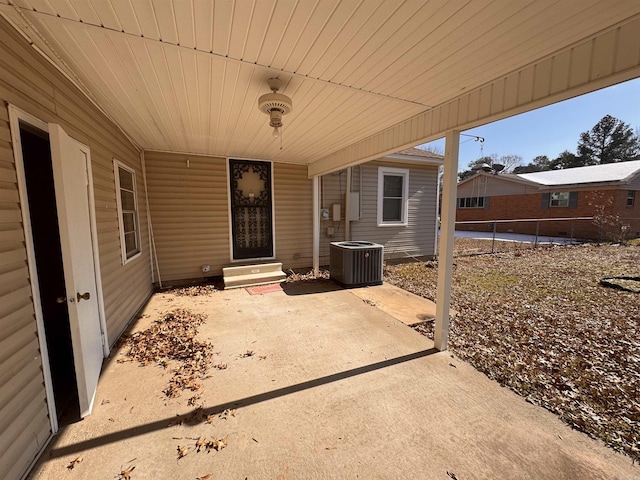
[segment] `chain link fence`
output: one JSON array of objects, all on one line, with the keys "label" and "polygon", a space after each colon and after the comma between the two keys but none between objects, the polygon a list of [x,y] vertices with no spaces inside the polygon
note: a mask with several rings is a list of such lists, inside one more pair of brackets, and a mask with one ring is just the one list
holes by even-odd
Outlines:
[{"label": "chain link fence", "polygon": [[455,256],[507,252],[516,252],[537,247],[543,245],[565,245],[585,242],[581,234],[594,228],[594,217],[567,217],[565,218],[544,218],[478,221],[464,221],[456,222],[456,238],[454,252]]}]

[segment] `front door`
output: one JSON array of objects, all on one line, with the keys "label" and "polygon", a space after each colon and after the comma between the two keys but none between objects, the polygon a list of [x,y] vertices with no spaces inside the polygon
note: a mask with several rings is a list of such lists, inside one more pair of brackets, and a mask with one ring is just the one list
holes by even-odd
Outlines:
[{"label": "front door", "polygon": [[270,162],[229,159],[229,169],[231,216],[232,252],[234,260],[269,258],[274,258],[273,231],[272,193],[272,175]]}]

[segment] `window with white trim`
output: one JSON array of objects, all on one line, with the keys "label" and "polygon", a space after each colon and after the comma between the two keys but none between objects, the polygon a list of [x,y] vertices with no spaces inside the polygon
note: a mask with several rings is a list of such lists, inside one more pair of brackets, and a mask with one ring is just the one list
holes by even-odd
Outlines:
[{"label": "window with white trim", "polygon": [[121,243],[122,263],[124,264],[131,260],[141,253],[139,227],[139,220],[137,200],[135,171],[114,159],[114,169],[117,194],[117,205]]},{"label": "window with white trim", "polygon": [[485,197],[463,197],[458,199],[458,204],[459,208],[485,208]]},{"label": "window with white trim", "polygon": [[549,207],[569,207],[570,192],[552,192],[550,196],[550,200]]},{"label": "window with white trim", "polygon": [[377,220],[378,226],[406,226],[408,221],[408,194],[409,170],[389,167],[379,167],[378,172],[378,205]]}]

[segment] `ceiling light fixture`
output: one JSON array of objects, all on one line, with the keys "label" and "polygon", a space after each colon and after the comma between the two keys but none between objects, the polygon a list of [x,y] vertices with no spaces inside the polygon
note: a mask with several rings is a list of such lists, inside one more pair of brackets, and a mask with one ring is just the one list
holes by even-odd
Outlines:
[{"label": "ceiling light fixture", "polygon": [[282,116],[288,113],[292,110],[292,102],[290,98],[285,95],[277,93],[282,85],[282,81],[277,78],[269,78],[268,81],[269,87],[272,91],[272,93],[265,94],[260,97],[258,101],[258,106],[261,111],[269,115],[270,119],[269,125],[274,128],[272,135],[276,138],[280,136],[280,130],[282,126]]}]

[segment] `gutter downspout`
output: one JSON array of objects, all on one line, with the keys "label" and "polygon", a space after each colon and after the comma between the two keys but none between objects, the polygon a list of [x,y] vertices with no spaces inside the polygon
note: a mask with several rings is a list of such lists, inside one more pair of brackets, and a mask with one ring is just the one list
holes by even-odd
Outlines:
[{"label": "gutter downspout", "polygon": [[[436,178],[437,184],[436,194],[435,221],[434,251],[433,254],[435,259],[437,259],[438,253],[438,241],[439,237],[440,217],[440,196],[441,192],[440,187],[440,183],[441,175],[443,175],[443,171],[438,167]],[[444,166],[442,168],[444,171]]]},{"label": "gutter downspout", "polygon": [[344,215],[345,223],[345,241],[350,241],[351,239],[350,221],[351,201],[351,194],[352,172],[352,167],[348,167],[346,175],[345,211]]},{"label": "gutter downspout", "polygon": [[155,280],[154,273],[154,260],[155,262],[155,268],[158,274],[158,281],[160,288],[163,288],[159,267],[158,263],[157,254],[150,212],[148,190],[147,184],[146,165],[144,151],[142,149],[140,153],[143,178],[145,192],[147,219],[149,235],[149,243],[151,251],[150,256],[152,283],[153,284]]}]

